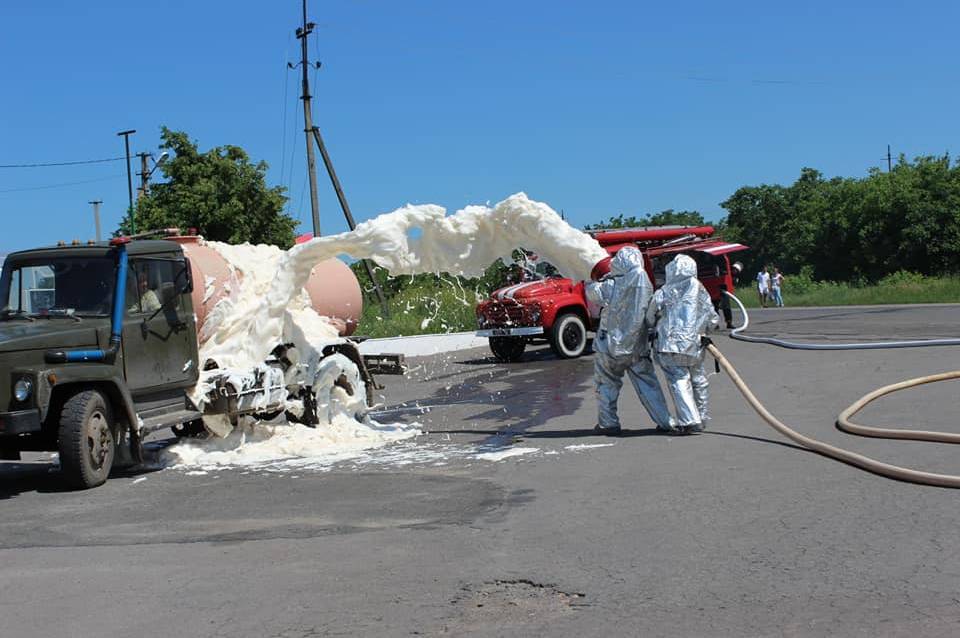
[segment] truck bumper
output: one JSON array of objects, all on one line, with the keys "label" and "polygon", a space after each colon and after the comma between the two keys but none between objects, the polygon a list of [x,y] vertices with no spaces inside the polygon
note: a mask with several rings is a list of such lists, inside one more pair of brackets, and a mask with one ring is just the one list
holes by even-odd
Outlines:
[{"label": "truck bumper", "polygon": [[40,414],[38,408],[18,411],[8,412],[0,412],[0,437],[7,436],[12,436],[29,433],[40,432],[41,428]]},{"label": "truck bumper", "polygon": [[484,329],[476,331],[476,336],[481,337],[523,336],[527,336],[543,334],[544,330],[542,326],[534,327],[508,327]]}]

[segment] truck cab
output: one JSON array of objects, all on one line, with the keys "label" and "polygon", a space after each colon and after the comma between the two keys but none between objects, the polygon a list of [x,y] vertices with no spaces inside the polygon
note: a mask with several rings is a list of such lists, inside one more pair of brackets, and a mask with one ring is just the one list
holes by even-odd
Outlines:
[{"label": "truck cab", "polygon": [[[185,392],[196,384],[199,374],[195,322],[189,293],[192,288],[189,266],[180,247],[171,241],[135,241],[121,246],[99,243],[63,245],[8,254],[0,278],[0,458],[17,459],[22,450],[58,451],[66,479],[77,486],[88,487],[104,482],[118,452],[130,462],[140,459],[139,437],[146,433],[145,422],[161,413],[163,424],[180,425],[200,417],[185,404]],[[123,279],[118,281],[123,252]]]},{"label": "truck cab", "polygon": [[[493,292],[490,297],[477,305],[478,336],[487,337],[494,357],[501,361],[516,361],[521,359],[527,344],[547,341],[555,354],[562,358],[575,358],[585,353],[589,333],[597,328],[600,310],[587,300],[583,283],[556,275],[540,275],[521,265],[521,271],[527,273],[527,281],[514,282]],[[726,242],[714,236],[714,228],[710,226],[694,227],[658,227],[609,230],[592,232],[592,236],[612,255],[625,246],[636,246],[643,252],[646,271],[655,289],[664,284],[666,264],[679,254],[688,254],[698,263],[698,276],[716,304],[722,298],[723,290],[734,290],[733,273],[729,259],[729,254],[748,249],[745,245]]]}]

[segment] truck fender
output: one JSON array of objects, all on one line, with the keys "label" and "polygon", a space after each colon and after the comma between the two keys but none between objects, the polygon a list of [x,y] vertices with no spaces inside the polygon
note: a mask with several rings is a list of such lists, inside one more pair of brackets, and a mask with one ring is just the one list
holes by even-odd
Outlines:
[{"label": "truck fender", "polygon": [[[125,429],[128,436],[130,453],[135,461],[142,462],[142,450],[139,429],[139,421],[134,408],[134,402],[125,381],[116,375],[112,367],[95,364],[82,367],[83,375],[79,374],[76,366],[46,369],[42,372],[40,386],[46,385],[45,393],[48,399],[41,404],[41,421],[45,422],[50,413],[50,408],[65,400],[72,390],[80,387],[97,389],[103,392],[111,402],[116,415],[123,418],[118,420],[118,427],[125,423]],[[117,427],[118,441],[122,439],[123,429]]]}]

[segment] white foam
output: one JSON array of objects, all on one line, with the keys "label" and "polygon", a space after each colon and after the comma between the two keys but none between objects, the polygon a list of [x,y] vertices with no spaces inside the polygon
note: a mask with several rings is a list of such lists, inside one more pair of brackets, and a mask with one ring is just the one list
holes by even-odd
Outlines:
[{"label": "white foam", "polygon": [[537,452],[540,448],[524,447],[512,447],[501,450],[481,453],[474,455],[477,459],[495,462],[509,458]]},{"label": "white foam", "polygon": [[[567,224],[554,210],[519,193],[490,208],[485,206],[469,206],[448,217],[444,208],[434,205],[407,206],[362,223],[352,232],[317,238],[296,246],[286,252],[261,250],[257,257],[265,262],[252,267],[257,279],[256,294],[249,294],[248,273],[244,271],[243,294],[233,300],[229,309],[219,312],[220,302],[206,322],[211,325],[209,337],[202,348],[201,360],[213,359],[223,367],[248,367],[261,362],[284,337],[284,318],[289,308],[304,309],[309,305],[303,290],[314,264],[339,255],[371,259],[395,275],[447,272],[467,276],[478,276],[498,258],[509,259],[513,250],[522,247],[532,250],[573,279],[588,279],[593,266],[607,255],[604,249],[591,237]],[[243,247],[228,247],[231,252],[248,250]],[[226,256],[226,250],[217,244],[217,249]]]},{"label": "white foam", "polygon": [[578,444],[565,446],[564,449],[570,451],[578,451],[590,449],[609,447],[616,445],[612,443],[604,443],[602,444]]},{"label": "white foam", "polygon": [[167,449],[164,454],[166,463],[173,466],[206,470],[218,467],[264,467],[282,461],[298,459],[329,463],[346,460],[359,456],[362,451],[416,436],[421,432],[416,425],[381,425],[370,420],[363,422],[338,414],[327,424],[312,428],[299,424],[280,423],[276,424],[259,423],[235,430],[226,437],[197,441],[182,442]]},{"label": "white foam", "polygon": [[[371,259],[395,275],[444,272],[468,276],[478,275],[499,258],[510,259],[512,251],[520,247],[532,250],[573,279],[586,279],[595,264],[607,254],[594,239],[567,224],[554,210],[519,193],[493,207],[469,206],[448,217],[443,207],[432,205],[407,206],[360,224],[354,232],[317,238],[286,251],[272,246],[232,245],[208,242],[241,276],[208,314],[200,338],[200,368],[205,371],[209,362],[216,362],[217,372],[205,372],[191,396],[198,407],[209,390],[212,374],[228,374],[239,388],[254,369],[260,369],[277,344],[294,343],[317,397],[320,426],[314,429],[296,425],[258,425],[251,430],[234,431],[223,419],[205,418],[208,428],[227,438],[177,444],[167,451],[173,463],[188,467],[249,466],[295,459],[339,460],[418,434],[416,427],[383,426],[365,416],[365,391],[356,366],[344,357],[322,357],[324,347],[342,341],[334,324],[315,313],[303,288],[315,264],[341,255]],[[512,449],[475,455],[481,459],[494,461],[535,451],[536,447]],[[333,384],[343,374],[355,390],[351,396]],[[286,409],[295,412],[303,407],[293,400]]]}]

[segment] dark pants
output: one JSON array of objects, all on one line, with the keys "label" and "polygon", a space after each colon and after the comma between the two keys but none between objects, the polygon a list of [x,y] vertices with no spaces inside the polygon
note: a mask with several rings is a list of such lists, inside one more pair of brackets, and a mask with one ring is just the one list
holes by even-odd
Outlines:
[{"label": "dark pants", "polygon": [[720,299],[714,302],[715,309],[718,313],[722,313],[727,328],[734,328],[733,323],[732,312],[729,298],[724,293]]}]

